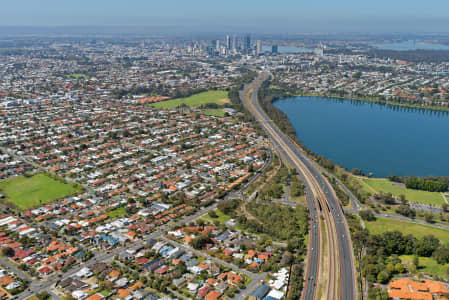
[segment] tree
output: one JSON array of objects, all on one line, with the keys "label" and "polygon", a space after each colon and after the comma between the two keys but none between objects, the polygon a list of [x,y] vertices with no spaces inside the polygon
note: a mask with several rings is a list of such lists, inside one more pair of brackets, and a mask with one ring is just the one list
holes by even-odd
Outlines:
[{"label": "tree", "polygon": [[353,168],[351,171],[351,173],[357,176],[363,175],[362,174],[362,170],[358,168]]},{"label": "tree", "polygon": [[416,211],[413,209],[408,205],[405,205],[403,204],[399,206],[395,211],[400,214],[410,218],[414,218],[416,215]]},{"label": "tree", "polygon": [[405,269],[403,264],[399,262],[395,265],[395,271],[399,273],[403,273]]},{"label": "tree", "polygon": [[45,300],[50,298],[49,293],[45,291],[43,291],[41,292],[37,294],[36,293],[36,297],[40,300]]},{"label": "tree", "polygon": [[435,250],[439,248],[440,244],[440,243],[439,239],[438,239],[432,235],[428,235],[423,237],[423,239],[419,241],[416,251],[416,254],[420,256],[429,257],[432,255]]},{"label": "tree", "polygon": [[447,212],[449,208],[449,204],[447,203],[443,203],[442,206],[442,208],[444,212]]},{"label": "tree", "polygon": [[378,276],[377,277],[378,282],[383,283],[381,284],[387,283],[390,277],[389,273],[388,272],[384,270],[384,271],[379,272]]},{"label": "tree", "polygon": [[424,213],[424,218],[426,222],[431,223],[433,222],[433,218],[434,218],[432,213],[428,212]]},{"label": "tree", "polygon": [[218,218],[218,216],[215,211],[211,210],[212,211],[209,211],[208,215],[212,218]]},{"label": "tree", "polygon": [[201,249],[205,246],[204,245],[211,241],[209,237],[205,235],[201,235],[191,240],[190,244],[193,248],[197,249]]},{"label": "tree", "polygon": [[400,196],[399,194],[399,199],[402,205],[406,205],[408,202],[405,196],[406,195],[401,194]]},{"label": "tree", "polygon": [[240,204],[240,200],[236,199],[230,199],[228,200],[224,200],[220,202],[219,201],[218,207],[222,213],[223,212],[225,214],[229,214],[233,212]]},{"label": "tree", "polygon": [[360,211],[360,217],[364,220],[368,221],[372,221],[376,220],[376,216],[375,218],[373,211],[372,213],[372,210],[364,210]]},{"label": "tree", "polygon": [[388,263],[390,264],[387,264],[386,269],[391,273],[393,273],[395,271],[395,267],[392,263]]},{"label": "tree", "polygon": [[418,269],[419,265],[419,258],[416,254],[413,258],[413,263]]},{"label": "tree", "polygon": [[449,247],[447,246],[442,246],[433,252],[432,257],[436,259],[436,261],[440,264],[444,264],[449,263]]},{"label": "tree", "polygon": [[187,268],[183,260],[176,265],[176,266],[173,271],[173,275],[175,278],[179,278],[180,277],[187,272]]},{"label": "tree", "polygon": [[6,247],[2,249],[2,254],[7,257],[13,257],[15,253],[15,252],[12,248],[8,247]]},{"label": "tree", "polygon": [[428,191],[433,192],[445,192],[447,191],[449,186],[448,183],[435,180],[425,179],[423,178],[411,177],[406,180],[406,187],[411,189],[415,189]]},{"label": "tree", "polygon": [[388,177],[389,181],[394,182],[403,182],[402,178],[396,175],[389,175]]}]

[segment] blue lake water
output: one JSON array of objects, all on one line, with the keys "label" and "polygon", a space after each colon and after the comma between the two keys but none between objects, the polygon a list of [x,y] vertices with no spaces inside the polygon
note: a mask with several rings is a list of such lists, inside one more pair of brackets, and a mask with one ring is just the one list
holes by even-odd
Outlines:
[{"label": "blue lake water", "polygon": [[276,101],[274,105],[286,113],[296,131],[297,137],[311,150],[330,159],[348,169],[360,168],[366,173],[372,172],[376,177],[385,177],[391,174],[424,176],[428,175],[441,176],[449,176],[449,113],[443,112],[417,109],[357,101],[318,97],[296,97]]},{"label": "blue lake water", "polygon": [[397,43],[393,43],[381,44],[376,45],[377,49],[390,50],[402,51],[415,50],[449,50],[449,45],[436,44],[432,43],[426,43],[418,41],[408,40],[410,41],[405,41]]}]

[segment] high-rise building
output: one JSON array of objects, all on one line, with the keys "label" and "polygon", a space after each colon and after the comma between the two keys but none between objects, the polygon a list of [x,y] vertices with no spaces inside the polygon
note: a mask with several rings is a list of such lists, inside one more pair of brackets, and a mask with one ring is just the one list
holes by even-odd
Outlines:
[{"label": "high-rise building", "polygon": [[244,42],[244,49],[247,50],[251,48],[251,37],[248,33],[245,37]]},{"label": "high-rise building", "polygon": [[215,47],[218,52],[220,49],[220,40],[216,40],[216,46]]},{"label": "high-rise building", "polygon": [[256,55],[258,55],[258,56],[262,54],[262,44],[261,40],[257,40],[256,45]]},{"label": "high-rise building", "polygon": [[278,54],[279,53],[278,49],[278,45],[272,45],[272,54]]},{"label": "high-rise building", "polygon": [[226,49],[231,49],[231,39],[229,35],[226,35]]},{"label": "high-rise building", "polygon": [[235,51],[237,48],[237,37],[234,33],[232,40],[232,49]]}]

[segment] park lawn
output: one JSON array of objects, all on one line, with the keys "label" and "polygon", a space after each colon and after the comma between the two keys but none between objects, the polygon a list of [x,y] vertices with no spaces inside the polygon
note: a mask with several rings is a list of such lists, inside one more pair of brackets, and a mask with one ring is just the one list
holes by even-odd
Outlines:
[{"label": "park lawn", "polygon": [[223,109],[209,109],[204,111],[204,114],[211,116],[222,117],[224,117],[226,113]]},{"label": "park lawn", "polygon": [[429,226],[402,221],[385,218],[377,218],[376,221],[365,221],[366,228],[369,230],[370,234],[380,234],[389,231],[399,231],[406,235],[411,234],[417,238],[421,238],[425,236],[431,234],[445,243],[449,240],[449,230],[446,230]]},{"label": "park lawn", "polygon": [[174,99],[150,104],[150,106],[159,109],[173,109],[181,105],[181,104],[185,104],[191,107],[195,107],[200,106],[205,104],[214,103],[218,105],[224,105],[225,103],[229,103],[228,95],[227,91],[212,90],[210,91],[204,92],[193,95],[189,97],[183,98]]},{"label": "park lawn", "polygon": [[106,215],[113,219],[114,218],[121,217],[125,215],[126,215],[126,209],[123,207],[119,207],[110,211],[106,212]]},{"label": "park lawn", "polygon": [[[433,276],[437,276],[445,278],[448,278],[448,274],[447,271],[449,268],[449,264],[440,265],[436,260],[430,257],[419,257],[419,266],[418,271],[421,272],[429,274]],[[411,255],[402,255],[398,257],[402,260],[402,261],[405,266],[410,265],[413,263],[413,256]]]},{"label": "park lawn", "polygon": [[87,75],[79,73],[73,73],[65,76],[68,78],[72,77],[76,79],[83,78],[87,79],[88,77]]},{"label": "park lawn", "polygon": [[222,212],[218,209],[215,209],[214,212],[216,213],[217,217],[218,218],[213,218],[211,217],[207,214],[199,218],[212,222],[217,221],[221,224],[222,224],[231,218],[227,215]]},{"label": "park lawn", "polygon": [[362,188],[363,191],[367,194],[372,195],[378,192],[375,189],[369,185],[362,179],[357,176],[352,176],[353,179],[359,183]]},{"label": "park lawn", "polygon": [[6,198],[6,201],[13,204],[20,209],[24,210],[36,207],[48,203],[79,193],[82,189],[71,183],[63,183],[54,179],[43,173],[41,173],[28,178],[21,176],[8,179],[0,182],[0,189]]},{"label": "park lawn", "polygon": [[395,186],[387,179],[382,179],[366,178],[361,180],[370,187],[375,190],[379,192],[390,193],[394,195],[394,196],[405,195],[406,199],[411,202],[415,202],[425,204],[429,204],[437,206],[441,206],[445,202],[442,195],[437,192],[430,192],[411,189],[404,188]]},{"label": "park lawn", "polygon": [[307,205],[307,203],[305,195],[301,195],[303,196],[294,196],[290,197],[290,201],[296,203]]}]

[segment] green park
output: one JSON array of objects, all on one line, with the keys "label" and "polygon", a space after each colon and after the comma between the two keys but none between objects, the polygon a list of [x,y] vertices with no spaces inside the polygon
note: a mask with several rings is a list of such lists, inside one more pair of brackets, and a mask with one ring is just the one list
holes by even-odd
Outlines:
[{"label": "green park", "polygon": [[408,201],[413,202],[425,204],[429,204],[437,206],[441,206],[445,202],[442,194],[437,192],[430,192],[418,190],[410,189],[396,185],[391,182],[387,179],[377,178],[365,178],[361,179],[357,178],[363,188],[363,190],[371,194],[381,193],[390,193],[394,196],[404,195]]},{"label": "green park", "polygon": [[4,200],[9,203],[22,210],[29,209],[61,199],[78,193],[82,190],[77,184],[69,183],[65,183],[52,178],[46,174],[41,173],[30,177],[25,177],[23,176],[10,178],[0,182],[0,190],[5,198]]},{"label": "green park", "polygon": [[433,235],[440,240],[445,243],[449,240],[449,230],[442,229],[430,226],[423,225],[419,224],[386,218],[376,218],[376,221],[365,221],[366,227],[371,234],[381,234],[388,231],[399,231],[406,235],[410,234],[418,238],[421,238],[427,235]]},{"label": "green park", "polygon": [[176,108],[181,105],[186,105],[190,107],[198,107],[207,104],[216,104],[221,106],[229,102],[228,95],[228,91],[212,90],[192,95],[188,97],[183,98],[179,98],[165,101],[162,101],[155,103],[149,105],[153,107],[159,109],[172,109]]}]

